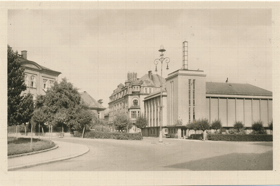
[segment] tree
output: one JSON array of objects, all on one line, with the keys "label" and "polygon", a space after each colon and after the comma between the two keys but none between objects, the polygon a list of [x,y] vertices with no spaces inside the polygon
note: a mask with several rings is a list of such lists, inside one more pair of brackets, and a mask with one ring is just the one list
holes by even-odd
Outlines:
[{"label": "tree", "polygon": [[26,123],[30,123],[30,121],[33,115],[34,110],[34,106],[33,97],[29,92],[26,96],[25,95],[19,105],[19,115],[21,123],[23,123],[25,128],[25,135],[27,135],[26,132]]},{"label": "tree", "polygon": [[265,134],[266,132],[263,126],[263,122],[261,121],[256,121],[258,122],[254,122],[252,125],[252,128],[255,132],[257,134]]},{"label": "tree", "polygon": [[216,133],[218,129],[222,128],[222,125],[220,120],[216,120],[212,122],[211,128],[216,130]]},{"label": "tree", "polygon": [[237,130],[239,133],[241,128],[242,129],[244,126],[242,122],[240,121],[236,121],[234,125],[234,129],[238,129]]},{"label": "tree", "polygon": [[84,136],[85,130],[90,128],[91,122],[92,122],[94,117],[92,112],[89,110],[83,108],[79,108],[81,109],[78,109],[74,116],[75,119],[71,120],[70,122],[76,130],[82,130],[82,139]]},{"label": "tree", "polygon": [[22,97],[21,93],[26,90],[26,86],[24,82],[24,69],[25,68],[21,67],[20,62],[16,59],[18,59],[18,55],[16,51],[15,53],[10,46],[8,46],[7,55],[8,69],[7,73],[8,77],[7,76],[8,82],[8,125],[17,125],[21,124],[21,119],[20,121],[21,114],[19,110],[20,110],[21,102],[23,99],[23,95]]},{"label": "tree", "polygon": [[75,123],[75,115],[76,111],[80,109],[80,107],[85,108],[86,110],[86,106],[81,104],[81,97],[76,88],[69,82],[68,82],[64,77],[60,83],[55,82],[53,86],[49,89],[47,91],[45,96],[37,97],[38,101],[36,103],[36,107],[40,107],[45,106],[47,107],[48,121],[49,125],[53,126],[59,123],[62,124],[66,124],[70,129]]},{"label": "tree", "polygon": [[142,135],[142,129],[146,127],[148,123],[147,119],[142,115],[140,115],[136,120],[135,127],[136,125],[136,127],[141,129],[141,137]]},{"label": "tree", "polygon": [[119,112],[115,114],[113,122],[116,129],[117,130],[121,131],[127,128],[127,129],[131,128],[131,125],[130,120],[126,113],[122,112]]},{"label": "tree", "polygon": [[209,123],[207,119],[200,119],[196,121],[196,125],[198,130],[202,130],[203,132],[203,140],[207,139],[206,138],[206,129],[207,131],[210,127]]},{"label": "tree", "polygon": [[39,128],[39,132],[40,134],[40,129],[41,125],[45,125],[44,124],[47,120],[47,112],[46,114],[47,110],[46,107],[42,107],[44,108],[37,109],[34,111],[32,119],[34,122]]}]

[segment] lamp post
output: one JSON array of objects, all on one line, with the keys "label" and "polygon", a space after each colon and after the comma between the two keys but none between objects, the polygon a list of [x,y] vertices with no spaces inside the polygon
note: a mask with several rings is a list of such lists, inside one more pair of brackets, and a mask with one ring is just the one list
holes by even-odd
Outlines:
[{"label": "lamp post", "polygon": [[[168,70],[169,69],[168,64],[170,61],[171,60],[167,57],[164,57],[164,52],[166,51],[162,45],[159,50],[160,54],[160,58],[154,60],[155,68],[156,73],[157,71],[157,66],[159,62],[161,65],[161,76],[162,78],[162,66],[164,62],[168,65],[167,66],[166,69]],[[163,141],[162,136],[162,132],[163,116],[163,101],[162,97],[163,89],[163,84],[161,78],[160,80],[160,87],[161,89],[160,94],[161,92],[160,97],[160,126],[159,139],[159,143],[162,143]]]}]

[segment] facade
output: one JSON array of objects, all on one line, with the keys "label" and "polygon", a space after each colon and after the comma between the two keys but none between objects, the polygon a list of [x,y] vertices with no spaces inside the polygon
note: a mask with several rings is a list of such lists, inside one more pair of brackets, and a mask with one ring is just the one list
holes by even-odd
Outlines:
[{"label": "facade", "polygon": [[[161,96],[161,95],[160,91],[157,92],[149,95],[144,98],[144,115],[148,122],[148,124],[146,128],[142,129],[142,134],[145,136],[152,136],[156,137],[159,136],[159,130],[161,119],[162,121],[162,127],[166,127],[167,125],[167,106],[166,108],[167,102],[167,93],[165,89],[162,94],[163,105],[165,105],[163,108],[163,113],[162,117],[160,114]],[[169,133],[168,132],[165,128],[163,134]]]},{"label": "facade", "polygon": [[109,123],[113,123],[114,115],[118,112],[123,112],[127,114],[133,123],[135,123],[136,119],[140,114],[144,114],[144,103],[143,101],[145,97],[151,94],[160,90],[161,82],[165,88],[165,79],[158,75],[152,74],[152,71],[149,72],[140,78],[138,78],[136,73],[127,73],[127,79],[124,84],[119,84],[110,97],[109,108],[110,109],[109,116]]},{"label": "facade", "polygon": [[21,54],[18,59],[20,62],[22,67],[26,68],[25,69],[24,74],[25,72],[25,83],[27,87],[27,89],[22,94],[31,93],[33,96],[34,101],[38,95],[44,95],[47,89],[51,87],[54,83],[54,82],[58,80],[58,76],[62,73],[45,67],[33,61],[28,60],[27,57],[27,51],[21,51]]},{"label": "facade", "polygon": [[104,110],[107,109],[102,106],[102,100],[99,100],[97,101],[93,98],[85,91],[80,93],[82,101],[84,102],[82,103],[85,103],[98,119],[104,119]]}]

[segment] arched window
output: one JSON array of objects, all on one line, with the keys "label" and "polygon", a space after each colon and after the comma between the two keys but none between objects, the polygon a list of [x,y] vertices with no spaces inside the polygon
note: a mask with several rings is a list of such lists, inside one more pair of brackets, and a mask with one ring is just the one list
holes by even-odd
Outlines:
[{"label": "arched window", "polygon": [[134,106],[138,106],[138,100],[134,99],[136,100],[133,100],[133,104]]},{"label": "arched window", "polygon": [[32,76],[31,77],[31,87],[36,88],[36,79],[34,75]]}]

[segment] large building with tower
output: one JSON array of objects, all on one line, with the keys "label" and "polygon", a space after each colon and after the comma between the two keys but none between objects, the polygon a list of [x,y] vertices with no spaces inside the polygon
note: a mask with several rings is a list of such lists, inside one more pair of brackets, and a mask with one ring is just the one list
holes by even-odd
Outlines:
[{"label": "large building with tower", "polygon": [[[199,119],[207,119],[210,123],[215,120],[220,120],[224,128],[233,128],[235,121],[241,121],[247,128],[251,127],[252,123],[256,121],[262,121],[266,128],[273,119],[272,100],[272,92],[249,84],[233,83],[229,82],[228,79],[224,82],[206,82],[206,74],[201,70],[192,70],[188,69],[187,58],[187,42],[183,42],[183,67],[167,75],[165,86],[167,88],[163,92],[163,116],[162,120],[163,134],[167,134],[172,137],[178,136],[179,138],[190,135],[190,134],[186,127],[187,124],[194,122]],[[144,98],[144,111],[145,115],[148,120],[148,127],[141,132],[146,136],[159,136],[160,121],[162,119],[159,117],[160,93],[158,92]]]}]

